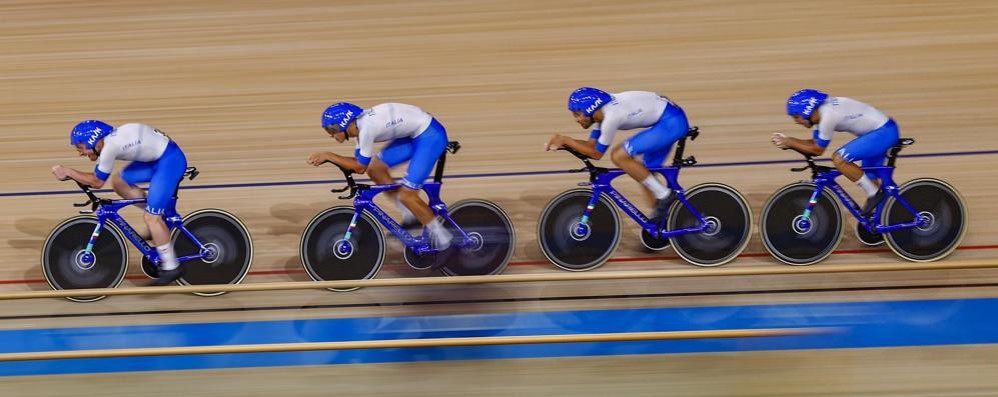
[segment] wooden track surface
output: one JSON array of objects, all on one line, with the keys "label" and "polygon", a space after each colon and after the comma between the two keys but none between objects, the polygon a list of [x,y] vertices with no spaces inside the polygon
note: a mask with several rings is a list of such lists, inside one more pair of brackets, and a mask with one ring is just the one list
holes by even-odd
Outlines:
[{"label": "wooden track surface", "polygon": [[[99,117],[113,124],[143,121],[171,134],[203,174],[185,186],[340,179],[331,167],[312,168],[303,161],[311,150],[353,151],[350,145],[335,145],[318,126],[322,108],[344,99],[366,106],[392,101],[415,104],[434,114],[464,148],[446,162],[448,175],[562,170],[579,166],[568,154],[543,152],[542,145],[553,132],[584,135],[563,107],[569,91],[586,84],[612,91],[653,89],[679,102],[703,134],[686,149],[704,164],[795,159],[767,143],[771,131],[809,135],[783,115],[783,101],[792,90],[808,86],[869,102],[898,120],[903,134],[918,140],[905,154],[998,150],[994,104],[998,96],[998,3],[985,0],[959,2],[857,1],[810,3],[779,1],[421,1],[253,2],[149,1],[44,2],[0,1],[0,146],[1,193],[68,191],[74,186],[54,180],[49,170],[54,163],[89,170],[93,164],[75,156],[65,139],[73,123]],[[719,291],[749,289],[955,284],[998,281],[998,271],[914,272],[870,276],[766,277],[657,283],[638,282],[465,289],[432,288],[383,290],[336,294],[315,291],[218,297],[115,298],[88,305],[52,300],[0,304],[0,310],[11,315],[157,310],[171,308],[274,306],[314,303],[391,302],[473,295],[529,297],[632,291]],[[233,212],[249,226],[257,250],[248,282],[303,280],[296,246],[306,222],[324,207],[347,204],[328,193],[329,184],[185,190],[181,195],[181,211],[215,206]],[[75,213],[69,203],[82,201],[82,195],[0,196],[0,289],[44,289],[38,257],[43,240],[54,225]],[[583,180],[581,174],[447,179],[442,197],[450,202],[473,196],[497,202],[509,212],[518,231],[518,245],[510,272],[551,272],[535,242],[536,217],[549,198]],[[998,154],[900,159],[897,180],[928,176],[944,179],[961,191],[972,217],[963,246],[952,258],[993,257],[998,215],[993,170]],[[724,181],[749,198],[755,222],[766,198],[781,186],[807,176],[788,172],[789,164],[691,168],[682,172],[683,185]],[[333,312],[300,311],[213,316],[247,318],[545,309],[538,306],[494,305],[361,309]],[[641,253],[634,224],[627,223],[617,258],[648,258],[607,263],[609,270],[689,267],[668,250],[660,254]],[[153,315],[49,321],[40,319],[0,321],[2,327],[209,320],[201,316]],[[898,260],[891,252],[863,250],[851,233],[851,220],[840,249],[852,252],[833,256],[819,266]],[[718,297],[581,304],[587,307],[737,303],[747,299]],[[847,292],[747,298],[754,301],[868,299]],[[726,266],[772,264],[755,232],[744,257]],[[994,295],[988,288],[906,291],[904,297]],[[393,244],[382,277],[421,274],[403,267],[398,244]],[[621,180],[625,193],[637,193],[636,183]],[[130,274],[138,275],[138,258],[133,251]],[[127,210],[129,219],[139,221],[138,211]],[[833,148],[848,141],[839,135]]]}]

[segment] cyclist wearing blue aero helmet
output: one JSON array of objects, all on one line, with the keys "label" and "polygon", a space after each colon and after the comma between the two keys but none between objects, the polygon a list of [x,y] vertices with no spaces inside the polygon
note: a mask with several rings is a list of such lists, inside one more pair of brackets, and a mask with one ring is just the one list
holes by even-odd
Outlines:
[{"label": "cyclist wearing blue aero helmet", "polygon": [[[395,183],[390,174],[390,169],[408,160],[407,172],[399,189],[386,192],[403,214],[403,225],[417,221],[427,227],[434,247],[442,249],[449,247],[452,235],[436,217],[426,202],[420,198],[419,193],[437,160],[446,148],[448,141],[446,130],[434,117],[416,106],[398,103],[384,103],[365,110],[351,103],[341,102],[329,106],[322,115],[322,127],[339,144],[352,138],[357,138],[355,157],[348,157],[329,152],[314,152],[308,156],[307,163],[317,167],[327,161],[358,173],[367,173],[373,181],[379,184]],[[374,153],[374,143],[390,141],[378,154]]]},{"label": "cyclist wearing blue aero helmet", "polygon": [[[647,169],[662,167],[674,143],[686,135],[689,125],[684,111],[669,99],[654,92],[640,91],[628,91],[612,94],[590,87],[582,87],[571,93],[568,99],[568,107],[578,124],[584,129],[593,128],[588,140],[577,140],[567,136],[555,134],[546,145],[546,150],[555,150],[565,146],[594,159],[601,159],[611,144],[617,131],[640,128],[644,129],[612,149],[611,157],[613,163],[645,187],[645,191],[653,208],[652,219],[662,219],[676,195]],[[635,158],[642,155],[641,163]]]},{"label": "cyclist wearing blue aero helmet", "polygon": [[868,198],[862,209],[863,216],[869,216],[884,197],[884,193],[875,181],[877,177],[872,173],[865,173],[853,161],[861,161],[864,167],[884,165],[888,150],[899,141],[899,129],[895,121],[870,105],[845,97],[832,97],[825,93],[814,89],[803,89],[793,93],[788,99],[786,110],[796,123],[806,128],[814,128],[812,139],[802,139],[787,137],[781,133],[774,133],[771,139],[774,145],[783,148],[790,148],[817,156],[823,154],[835,132],[849,132],[857,137],[836,150],[832,156],[833,165],[851,181],[857,183],[864,191]]},{"label": "cyclist wearing blue aero helmet", "polygon": [[[83,156],[98,163],[93,173],[80,171],[60,165],[52,166],[52,172],[59,181],[71,179],[94,188],[101,188],[109,178],[116,160],[127,160],[132,162],[119,172],[112,185],[116,193],[127,199],[147,198],[143,219],[148,227],[150,236],[160,256],[159,276],[151,285],[163,285],[173,282],[182,276],[184,270],[177,260],[171,241],[168,227],[162,217],[187,166],[186,157],[177,144],[159,130],[144,124],[132,123],[122,125],[117,128],[98,120],[87,120],[77,124],[70,133],[70,144]],[[148,195],[135,184],[149,182]]]}]

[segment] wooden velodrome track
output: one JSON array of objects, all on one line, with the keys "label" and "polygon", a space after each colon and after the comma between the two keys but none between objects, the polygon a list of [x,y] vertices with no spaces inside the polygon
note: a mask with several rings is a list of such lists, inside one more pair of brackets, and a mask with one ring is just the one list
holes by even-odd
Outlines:
[{"label": "wooden velodrome track", "polygon": [[[796,159],[767,143],[771,131],[808,135],[783,115],[783,100],[794,89],[811,86],[869,102],[897,119],[904,135],[918,141],[903,154],[949,154],[899,160],[898,181],[929,175],[947,180],[963,194],[972,218],[962,246],[949,259],[991,258],[998,247],[993,169],[998,155],[959,153],[997,150],[995,101],[998,97],[998,3],[985,0],[960,2],[858,1],[831,2],[655,1],[351,1],[251,2],[155,1],[46,2],[9,0],[0,2],[0,129],[2,189],[0,199],[0,283],[3,290],[49,289],[40,272],[39,251],[50,228],[73,214],[82,194],[50,194],[75,188],[50,176],[52,164],[91,169],[66,143],[73,122],[98,117],[114,124],[136,121],[157,126],[176,140],[203,174],[185,186],[260,184],[181,191],[181,211],[215,206],[233,212],[249,226],[256,249],[248,282],[304,280],[296,248],[305,223],[323,207],[346,204],[329,193],[330,184],[267,184],[340,179],[331,167],[313,168],[304,163],[310,150],[352,153],[351,145],[336,146],[317,125],[324,106],[345,99],[366,106],[389,101],[412,103],[433,113],[464,148],[447,162],[447,175],[493,174],[564,170],[579,165],[565,153],[544,153],[541,146],[552,132],[584,135],[564,108],[566,95],[577,86],[660,91],[680,103],[703,134],[687,148],[703,164]],[[948,348],[804,352],[561,359],[431,363],[340,366],[334,374],[323,367],[301,367],[3,379],[1,395],[52,395],[88,387],[106,394],[318,395],[331,391],[377,395],[398,391],[437,394],[543,394],[565,389],[570,394],[662,394],[663,387],[687,395],[849,395],[874,390],[889,395],[979,395],[998,386],[992,347]],[[993,296],[998,271],[976,270],[540,284],[494,286],[370,289],[347,293],[316,291],[231,294],[210,299],[189,296],[115,297],[87,305],[52,299],[0,302],[0,328],[16,328],[413,314],[917,298]],[[556,272],[536,247],[536,217],[549,198],[583,180],[582,174],[456,178],[445,181],[444,200],[481,197],[498,202],[512,217],[518,233],[517,251],[507,273]],[[730,183],[750,199],[755,223],[765,198],[781,186],[807,176],[788,172],[789,164],[696,167],[682,172],[684,186],[711,181]],[[641,253],[634,224],[625,223],[624,242],[603,270],[687,268],[669,249],[660,254]],[[902,261],[888,250],[863,248],[848,231],[837,253],[819,266]],[[774,265],[755,232],[745,254],[728,267]],[[380,277],[421,276],[403,266],[397,242]],[[657,298],[537,300],[541,298],[665,293]],[[133,251],[128,285],[143,282]],[[231,309],[191,315],[177,309]],[[366,303],[338,310],[315,306]],[[627,180],[623,191],[636,194],[636,184]],[[81,315],[46,319],[55,312]],[[139,221],[139,211],[127,210],[130,220]],[[509,301],[501,304],[473,302],[486,299]],[[461,304],[418,304],[452,300]]]}]

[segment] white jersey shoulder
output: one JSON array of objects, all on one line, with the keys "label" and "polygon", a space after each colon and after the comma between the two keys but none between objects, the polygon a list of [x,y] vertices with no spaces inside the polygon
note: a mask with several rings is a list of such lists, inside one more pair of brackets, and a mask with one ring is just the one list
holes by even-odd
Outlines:
[{"label": "white jersey shoulder", "polygon": [[829,97],[819,108],[820,120],[818,126],[818,137],[827,141],[831,139],[835,132],[847,132],[857,136],[861,136],[879,128],[888,122],[889,117],[875,108],[862,102],[846,97]]},{"label": "white jersey shoulder", "polygon": [[613,94],[613,100],[601,108],[603,112],[603,120],[593,127],[601,131],[599,142],[603,145],[608,146],[612,144],[615,133],[620,130],[650,127],[658,122],[669,103],[668,99],[656,93],[645,91],[626,91]]},{"label": "white jersey shoulder", "polygon": [[104,144],[98,159],[97,170],[109,174],[113,168],[114,160],[121,160],[147,162],[158,160],[164,152],[170,140],[165,134],[150,126],[138,123],[129,123],[117,127],[114,131],[104,138]]},{"label": "white jersey shoulder", "polygon": [[357,118],[358,136],[357,146],[361,155],[368,158],[372,157],[374,153],[374,143],[388,141],[405,137],[417,137],[428,128],[432,120],[432,116],[418,107],[411,105],[399,103],[384,103],[366,110]]}]

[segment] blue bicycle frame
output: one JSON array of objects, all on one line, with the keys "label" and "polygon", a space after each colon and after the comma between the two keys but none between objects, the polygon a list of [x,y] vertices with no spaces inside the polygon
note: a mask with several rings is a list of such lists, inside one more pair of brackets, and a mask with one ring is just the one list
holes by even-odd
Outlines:
[{"label": "blue bicycle frame", "polygon": [[[81,207],[92,204],[92,211],[80,211],[81,214],[92,213],[97,216],[98,222],[90,238],[81,258],[84,264],[93,264],[96,259],[92,250],[106,222],[110,222],[117,226],[131,243],[137,249],[154,264],[158,265],[160,260],[157,250],[149,245],[122,216],[118,215],[119,210],[130,205],[146,203],[147,199],[128,199],[116,200],[97,198],[86,185],[79,184],[80,188],[89,196],[90,202],[75,205]],[[204,245],[188,230],[183,225],[183,219],[177,212],[175,208],[177,197],[172,197],[163,216],[169,231],[178,229],[200,248],[197,254],[178,257],[178,263],[194,259],[211,259],[215,252]]]},{"label": "blue bicycle frame", "polygon": [[588,171],[590,175],[590,182],[578,184],[582,186],[590,186],[593,193],[583,214],[575,232],[582,236],[588,233],[588,220],[601,194],[605,194],[621,209],[654,238],[666,238],[677,235],[689,233],[699,233],[712,227],[710,222],[706,219],[687,201],[684,189],[678,184],[678,175],[681,167],[696,165],[696,159],[691,155],[688,159],[683,157],[687,137],[694,141],[699,134],[698,127],[692,127],[678,142],[674,156],[673,165],[669,167],[651,168],[649,172],[660,174],[665,178],[667,185],[676,195],[676,199],[700,221],[698,226],[672,230],[667,230],[665,226],[666,220],[661,218],[657,224],[635,207],[632,203],[611,185],[612,180],[626,173],[622,170],[597,167],[592,164],[587,156],[567,147],[563,149],[571,153],[584,162],[585,167],[570,172],[577,172]]},{"label": "blue bicycle frame", "polygon": [[585,234],[589,218],[601,194],[605,194],[621,209],[644,229],[656,238],[666,238],[681,234],[702,232],[709,227],[707,220],[688,202],[685,196],[685,191],[678,183],[679,168],[674,167],[652,168],[649,172],[661,174],[665,179],[669,188],[673,190],[677,200],[699,220],[699,226],[670,230],[665,229],[665,219],[661,219],[658,224],[654,222],[638,209],[625,197],[610,184],[612,180],[626,173],[620,169],[607,170],[596,175],[592,182],[581,184],[590,186],[593,193],[579,223],[577,233]]},{"label": "blue bicycle frame", "polygon": [[[873,172],[881,181],[881,187],[884,191],[886,196],[876,207],[873,214],[868,218],[863,216],[859,206],[835,180],[842,173],[834,168],[814,164],[813,156],[802,153],[808,163],[807,167],[793,169],[793,171],[802,171],[808,168],[812,169],[812,180],[817,185],[801,217],[798,226],[804,229],[810,228],[810,215],[823,189],[827,187],[833,192],[862,226],[872,233],[884,233],[916,227],[925,227],[930,220],[922,215],[905,200],[901,197],[898,186],[893,179],[893,173],[896,156],[902,146],[909,145],[915,141],[904,137],[888,154],[888,166],[863,167],[863,172]],[[913,215],[913,221],[890,225],[883,225],[876,221],[881,219],[883,209],[888,197],[892,197]]]},{"label": "blue bicycle frame", "polygon": [[[347,184],[345,188],[331,190],[335,192],[342,192],[350,189],[350,194],[338,198],[347,199],[353,198],[354,214],[342,240],[349,241],[358,219],[364,212],[368,212],[385,228],[408,248],[418,255],[423,255],[436,253],[440,251],[430,246],[429,232],[425,227],[422,234],[419,238],[411,234],[373,202],[374,197],[386,191],[399,188],[400,184],[369,185],[356,183],[352,177],[353,171],[337,166],[345,175]],[[454,153],[461,147],[457,142],[449,142],[446,149],[437,161],[434,178],[432,182],[425,183],[422,189],[427,195],[429,199],[429,206],[435,215],[444,219],[446,223],[452,225],[460,234],[462,241],[456,245],[461,248],[471,247],[479,243],[475,238],[465,233],[450,216],[445,203],[440,200],[441,180],[447,152]]]}]

